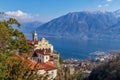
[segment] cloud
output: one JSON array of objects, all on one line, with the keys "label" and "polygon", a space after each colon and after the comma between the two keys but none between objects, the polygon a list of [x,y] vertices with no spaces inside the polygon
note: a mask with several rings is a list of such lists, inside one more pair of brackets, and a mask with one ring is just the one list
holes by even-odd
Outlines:
[{"label": "cloud", "polygon": [[104,7],[108,7],[110,5],[108,4],[102,4],[104,5],[101,4],[97,6],[100,8]]},{"label": "cloud", "polygon": [[100,8],[103,6],[101,4],[97,6]]},{"label": "cloud", "polygon": [[100,0],[102,1],[98,4],[98,8],[105,8],[110,6],[112,1],[114,0]]},{"label": "cloud", "polygon": [[111,2],[113,0],[106,0],[107,2]]},{"label": "cloud", "polygon": [[4,13],[9,17],[13,17],[20,21],[25,21],[25,22],[29,21],[33,21],[34,20],[34,16],[31,15],[20,10],[16,10],[18,11],[9,11]]}]

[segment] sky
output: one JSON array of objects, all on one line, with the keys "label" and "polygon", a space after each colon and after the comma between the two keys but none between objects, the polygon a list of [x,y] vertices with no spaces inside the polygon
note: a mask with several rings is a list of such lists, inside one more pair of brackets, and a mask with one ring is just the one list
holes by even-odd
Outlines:
[{"label": "sky", "polygon": [[74,12],[87,11],[114,11],[120,9],[120,0],[0,0],[0,10],[1,12],[5,12],[8,15],[12,17],[14,17],[20,20],[21,21],[37,21],[46,22],[58,17],[59,17],[66,14],[70,12]]}]

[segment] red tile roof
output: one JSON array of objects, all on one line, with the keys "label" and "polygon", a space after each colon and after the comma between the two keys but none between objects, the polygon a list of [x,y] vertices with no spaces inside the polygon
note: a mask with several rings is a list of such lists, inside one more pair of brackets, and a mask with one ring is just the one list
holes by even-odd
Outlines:
[{"label": "red tile roof", "polygon": [[42,63],[38,63],[34,61],[29,60],[25,61],[28,62],[30,64],[30,68],[33,69],[44,69],[46,71],[52,70],[56,69],[56,66],[50,62]]},{"label": "red tile roof", "polygon": [[28,57],[28,53],[22,53],[17,55],[21,56],[19,57],[27,58]]},{"label": "red tile roof", "polygon": [[27,40],[27,43],[30,44],[34,44],[36,42],[32,40]]},{"label": "red tile roof", "polygon": [[49,62],[45,62],[47,63],[43,63],[45,70],[47,71],[51,70],[56,69],[56,67],[53,63]]},{"label": "red tile roof", "polygon": [[37,48],[35,47],[37,46],[32,46],[33,49]]},{"label": "red tile roof", "polygon": [[23,60],[24,58],[19,55],[20,54],[16,54],[12,56],[12,58],[17,59]]},{"label": "red tile roof", "polygon": [[25,63],[29,63],[27,64],[29,65],[31,69],[40,69],[38,70],[44,69],[46,71],[52,70],[56,69],[56,66],[52,63],[50,62],[40,63],[30,60],[24,58],[18,54],[17,54],[13,56],[13,58],[18,59],[25,61]]}]

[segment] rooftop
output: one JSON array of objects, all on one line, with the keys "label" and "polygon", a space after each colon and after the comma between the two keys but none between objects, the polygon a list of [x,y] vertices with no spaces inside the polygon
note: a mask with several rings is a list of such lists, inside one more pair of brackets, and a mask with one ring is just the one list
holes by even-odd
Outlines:
[{"label": "rooftop", "polygon": [[30,60],[26,60],[26,62],[30,64],[30,68],[33,69],[44,69],[46,71],[52,70],[56,69],[56,66],[50,62],[40,63],[38,63],[34,61]]}]

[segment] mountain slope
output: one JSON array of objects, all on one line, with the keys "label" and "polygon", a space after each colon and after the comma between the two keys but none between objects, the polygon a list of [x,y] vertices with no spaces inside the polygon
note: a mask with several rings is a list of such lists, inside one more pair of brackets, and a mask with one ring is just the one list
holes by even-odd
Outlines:
[{"label": "mountain slope", "polygon": [[31,33],[38,27],[43,23],[39,22],[35,21],[36,22],[26,22],[21,24],[21,31],[23,31],[25,33]]},{"label": "mountain slope", "polygon": [[39,36],[44,36],[59,37],[68,38],[72,38],[79,39],[77,38],[84,39],[106,39],[113,38],[115,37],[110,35],[112,34],[114,35],[117,33],[112,30],[114,30],[118,28],[114,27],[120,25],[118,21],[118,18],[111,12],[72,12],[74,13],[69,13],[65,15],[58,18],[54,19],[53,20],[49,22],[44,24],[37,28],[37,32],[41,35]]},{"label": "mountain slope", "polygon": [[[24,23],[21,23],[21,27],[16,29],[18,29],[23,32],[26,36],[27,39],[31,39],[32,38],[32,34],[36,29],[38,27],[43,24],[41,22],[35,21],[34,22],[24,22]],[[16,28],[16,27],[15,28]]]}]

